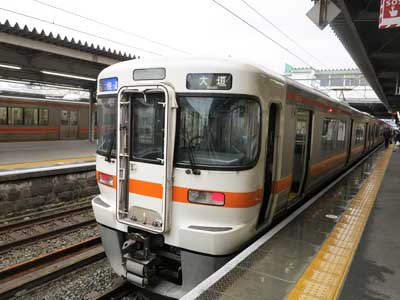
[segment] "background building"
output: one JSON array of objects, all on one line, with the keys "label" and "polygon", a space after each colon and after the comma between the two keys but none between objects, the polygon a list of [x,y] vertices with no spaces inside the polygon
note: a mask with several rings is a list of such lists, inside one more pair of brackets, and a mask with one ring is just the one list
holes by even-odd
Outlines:
[{"label": "background building", "polygon": [[318,70],[311,68],[296,68],[286,64],[284,75],[303,84],[319,90],[341,101],[345,101],[352,106],[362,111],[365,111],[384,119],[391,119],[391,114],[388,113],[386,108],[379,99],[362,74],[358,69],[338,69]]}]

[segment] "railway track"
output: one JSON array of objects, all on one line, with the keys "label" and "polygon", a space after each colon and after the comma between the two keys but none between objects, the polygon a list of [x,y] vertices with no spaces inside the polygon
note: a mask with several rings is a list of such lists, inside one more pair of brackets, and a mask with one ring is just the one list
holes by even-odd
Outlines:
[{"label": "railway track", "polygon": [[99,260],[105,257],[104,249],[101,245],[100,237],[93,237],[86,240],[53,252],[39,256],[24,262],[5,268],[0,271],[0,300],[7,299],[14,295],[20,291],[32,288],[61,276],[72,271]]},{"label": "railway track", "polygon": [[25,224],[29,224],[32,222],[37,222],[49,220],[53,218],[60,217],[64,215],[69,213],[71,214],[75,212],[77,213],[85,211],[91,209],[91,205],[90,201],[83,203],[76,203],[71,205],[65,206],[66,205],[47,209],[30,213],[12,217],[0,220],[0,233],[6,230],[11,229],[15,226],[22,226]]},{"label": "railway track", "polygon": [[62,233],[67,233],[82,227],[95,224],[95,220],[92,213],[90,204],[85,206],[53,214],[22,221],[17,223],[9,224],[0,226],[0,253],[4,253],[12,248],[47,238],[59,235]]}]

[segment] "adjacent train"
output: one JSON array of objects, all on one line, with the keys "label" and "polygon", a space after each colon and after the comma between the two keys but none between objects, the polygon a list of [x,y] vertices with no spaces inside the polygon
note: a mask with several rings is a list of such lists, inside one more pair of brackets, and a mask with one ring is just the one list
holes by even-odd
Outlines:
[{"label": "adjacent train", "polygon": [[23,141],[57,140],[74,139],[88,139],[89,129],[89,104],[84,102],[59,100],[42,98],[37,98],[37,95],[2,95],[0,97],[0,142]]},{"label": "adjacent train", "polygon": [[177,299],[217,269],[255,237],[269,228],[274,221],[285,216],[292,208],[383,142],[383,122],[332,99],[320,92],[256,66],[224,59],[192,59],[178,59],[127,61],[110,66],[100,73],[98,83],[98,121],[97,178],[101,193],[91,201],[106,253],[115,272],[135,284]]}]

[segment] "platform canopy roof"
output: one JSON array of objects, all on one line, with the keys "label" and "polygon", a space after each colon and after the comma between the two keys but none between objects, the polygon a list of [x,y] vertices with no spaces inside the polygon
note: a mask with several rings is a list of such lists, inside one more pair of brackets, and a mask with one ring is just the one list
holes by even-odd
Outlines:
[{"label": "platform canopy roof", "polygon": [[[87,89],[95,89],[96,85],[96,79],[100,71],[110,65],[122,61],[137,58],[133,55],[119,52],[109,49],[77,40],[50,33],[47,34],[43,31],[39,31],[35,28],[28,28],[28,26],[21,26],[17,23],[11,25],[8,20],[3,23],[0,22],[0,78],[18,80],[38,82],[49,84],[53,84],[79,87]],[[82,79],[55,75],[58,73],[83,77]]]},{"label": "platform canopy roof", "polygon": [[385,106],[391,111],[400,111],[400,95],[396,95],[396,86],[400,70],[400,28],[380,29],[378,27],[380,6],[380,0],[332,0],[341,10],[340,15],[333,20],[331,26],[336,34],[352,57],[367,80]]}]

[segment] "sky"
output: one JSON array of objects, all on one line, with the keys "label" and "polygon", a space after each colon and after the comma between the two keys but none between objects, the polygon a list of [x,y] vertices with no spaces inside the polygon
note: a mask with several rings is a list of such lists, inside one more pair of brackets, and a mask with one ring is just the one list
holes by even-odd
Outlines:
[{"label": "sky", "polygon": [[[322,31],[307,18],[306,13],[313,5],[312,0],[245,0],[267,19],[295,40],[296,44],[286,37],[253,11],[241,0],[78,0],[15,0],[0,2],[0,21],[4,22],[7,18],[12,24],[16,22],[50,32],[124,52],[138,55],[144,58],[163,56],[197,56],[230,57],[258,64],[279,73],[284,73],[285,62],[296,67],[311,66],[318,69],[335,68],[354,68],[355,64],[333,32],[329,27]],[[112,29],[46,6],[39,2],[47,3],[118,28],[126,32]],[[267,36],[283,46],[282,48],[232,15],[214,1],[217,1],[263,32]],[[27,16],[18,15],[9,11],[14,11]],[[287,52],[283,48],[289,49],[294,55]],[[26,16],[34,17],[43,21],[33,19]]]}]

